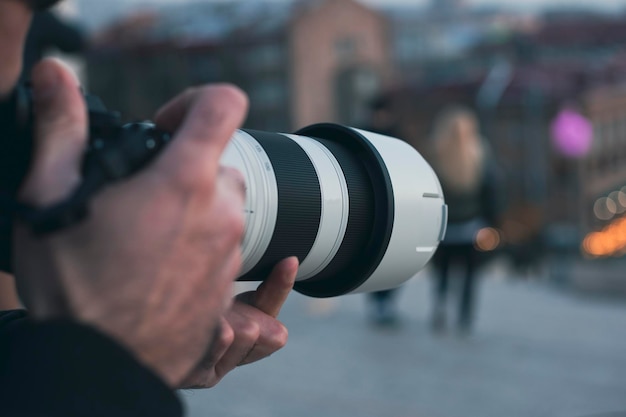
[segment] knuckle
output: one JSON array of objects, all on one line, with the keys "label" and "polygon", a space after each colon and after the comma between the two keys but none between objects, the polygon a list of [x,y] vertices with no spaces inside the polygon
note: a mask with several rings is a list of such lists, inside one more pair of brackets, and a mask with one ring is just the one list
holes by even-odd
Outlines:
[{"label": "knuckle", "polygon": [[246,321],[240,325],[238,331],[238,335],[241,340],[249,343],[253,343],[257,341],[260,335],[260,326],[256,322],[250,321]]},{"label": "knuckle", "polygon": [[[209,169],[195,169],[188,165],[180,164],[174,171],[173,175],[176,186],[187,192],[196,193],[200,193],[204,195],[209,196],[213,194],[215,189],[215,177]],[[183,155],[182,159],[190,159],[194,156],[189,154],[189,158],[187,158]]]},{"label": "knuckle", "polygon": [[232,345],[235,339],[235,333],[233,329],[230,325],[224,325],[220,334],[219,340],[219,344],[223,347],[228,347]]},{"label": "knuckle", "polygon": [[272,338],[272,343],[273,347],[277,349],[277,350],[282,348],[287,344],[288,340],[288,331],[287,329],[284,325],[280,324],[277,330],[273,335]]}]

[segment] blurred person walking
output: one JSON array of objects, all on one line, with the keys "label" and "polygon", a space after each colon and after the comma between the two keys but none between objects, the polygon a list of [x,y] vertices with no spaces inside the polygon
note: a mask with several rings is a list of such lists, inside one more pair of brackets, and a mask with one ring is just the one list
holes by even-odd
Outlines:
[{"label": "blurred person walking", "polygon": [[451,107],[443,111],[435,121],[431,143],[432,149],[430,161],[440,180],[449,211],[447,233],[434,256],[432,263],[436,272],[432,318],[432,328],[436,333],[445,330],[447,323],[447,303],[450,286],[451,267],[458,266],[461,270],[463,275],[460,289],[458,311],[458,330],[465,335],[471,331],[475,312],[475,295],[477,283],[477,271],[481,258],[476,246],[479,232],[495,224],[499,205],[498,181],[493,157],[486,143],[479,133],[478,120],[472,111],[463,107]]}]

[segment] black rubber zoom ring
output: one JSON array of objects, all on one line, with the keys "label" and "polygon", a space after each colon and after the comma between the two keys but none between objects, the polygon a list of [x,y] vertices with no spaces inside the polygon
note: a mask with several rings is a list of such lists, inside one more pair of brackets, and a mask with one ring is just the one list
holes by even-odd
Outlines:
[{"label": "black rubber zoom ring", "polygon": [[308,255],[317,237],[321,216],[322,205],[319,178],[312,162],[304,150],[295,142],[284,135],[250,130],[245,130],[263,147],[273,166],[278,188],[278,208],[276,225],[269,245],[263,256],[250,272],[239,278],[240,281],[257,281],[266,279],[274,266],[280,261],[291,256],[296,256],[301,263]]},{"label": "black rubber zoom ring", "polygon": [[324,281],[323,287],[331,293],[345,293],[353,289],[354,283],[352,266],[356,263],[363,263],[361,258],[366,246],[371,241],[375,220],[375,197],[373,187],[363,163],[358,159],[357,155],[350,151],[342,144],[318,138],[312,138],[325,146],[333,155],[341,167],[345,178],[348,191],[349,211],[347,227],[340,247],[330,263],[323,270],[313,277],[303,282],[308,286],[312,283]]}]

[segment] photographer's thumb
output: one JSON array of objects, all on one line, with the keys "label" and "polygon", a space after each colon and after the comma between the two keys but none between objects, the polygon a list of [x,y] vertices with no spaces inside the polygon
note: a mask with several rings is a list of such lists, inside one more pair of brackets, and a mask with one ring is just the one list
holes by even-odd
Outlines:
[{"label": "photographer's thumb", "polygon": [[20,198],[23,202],[39,206],[52,204],[61,200],[79,184],[81,159],[87,142],[88,123],[86,106],[76,76],[60,61],[52,59],[45,59],[35,67],[32,74],[35,128],[34,136],[35,146],[32,165],[20,193]]}]

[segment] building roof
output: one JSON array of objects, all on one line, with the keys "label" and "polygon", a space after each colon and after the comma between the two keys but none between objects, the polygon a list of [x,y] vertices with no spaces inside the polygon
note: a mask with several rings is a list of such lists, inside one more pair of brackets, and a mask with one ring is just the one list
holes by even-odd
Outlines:
[{"label": "building roof", "polygon": [[242,1],[225,1],[206,3],[195,3],[179,7],[170,5],[133,14],[109,26],[95,35],[96,45],[102,46],[162,43],[174,43],[180,46],[202,44],[218,43],[244,33],[248,36],[263,36],[272,34],[283,29],[294,14],[294,9],[300,6],[301,1],[283,1],[255,0],[254,2]]}]

